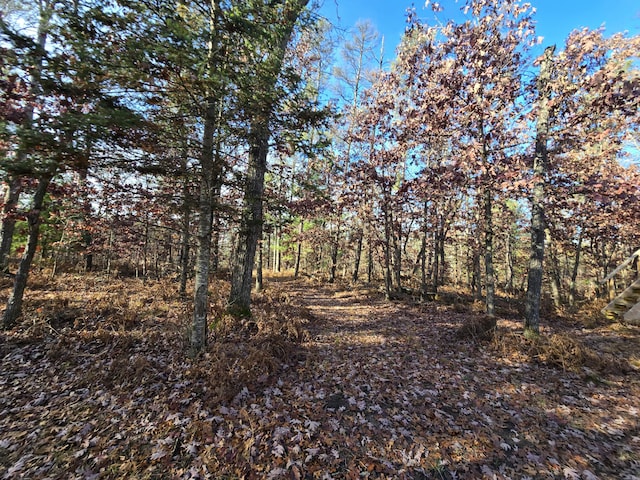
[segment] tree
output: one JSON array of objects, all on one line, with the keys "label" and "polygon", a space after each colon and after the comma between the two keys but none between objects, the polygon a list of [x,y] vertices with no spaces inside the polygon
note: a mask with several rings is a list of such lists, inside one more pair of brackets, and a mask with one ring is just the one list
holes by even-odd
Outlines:
[{"label": "tree", "polygon": [[[585,29],[570,33],[564,48],[554,57],[554,49],[550,46],[541,58],[537,84],[536,137],[533,168],[532,211],[532,243],[525,316],[525,330],[537,333],[539,329],[539,309],[543,272],[545,228],[549,227],[551,232],[558,229],[557,225],[571,223],[569,217],[580,222],[576,227],[575,260],[571,281],[573,297],[581,249],[586,229],[593,243],[600,245],[592,251],[601,257],[602,279],[606,276],[611,252],[604,246],[610,241],[612,233],[624,231],[623,215],[636,209],[635,195],[630,191],[628,181],[622,181],[624,168],[618,163],[630,134],[638,124],[639,103],[637,94],[640,82],[637,70],[630,68],[640,45],[640,37],[627,38],[619,33],[606,39],[601,32]],[[560,289],[557,273],[552,285],[555,290]],[[613,243],[620,243],[621,239],[616,233]],[[552,142],[551,150],[546,146]]]},{"label": "tree", "polygon": [[529,266],[527,294],[525,308],[525,332],[532,332],[536,335],[539,331],[540,303],[542,282],[545,235],[545,219],[544,214],[545,192],[545,178],[548,172],[548,144],[551,94],[550,82],[553,74],[553,58],[555,50],[555,45],[546,49],[540,62],[540,70],[537,87],[539,99],[536,126],[535,152],[533,166],[534,184],[531,201],[531,257]]},{"label": "tree", "polygon": [[[347,39],[341,49],[341,63],[334,68],[334,77],[338,82],[337,89],[342,105],[343,124],[340,131],[336,132],[336,146],[340,149],[335,156],[338,159],[332,169],[333,179],[331,193],[334,197],[335,218],[331,220],[334,230],[332,235],[329,276],[329,282],[335,282],[343,226],[345,205],[352,202],[350,195],[354,174],[352,164],[357,162],[357,157],[366,153],[357,151],[357,146],[353,133],[356,126],[358,112],[362,105],[362,94],[371,84],[374,78],[374,71],[382,71],[384,40],[379,40],[380,35],[370,21],[359,21],[355,26],[349,39]],[[357,240],[352,279],[357,280],[363,239],[363,225],[356,225],[356,234]],[[379,44],[381,50],[378,58],[376,50]],[[367,139],[363,142],[365,146],[373,140]],[[356,222],[359,215],[355,214]]]},{"label": "tree", "polygon": [[252,277],[257,244],[262,234],[264,178],[266,170],[272,122],[282,93],[278,87],[278,82],[281,77],[287,47],[294,32],[294,28],[307,5],[309,0],[287,0],[262,7],[250,13],[264,21],[261,43],[256,45],[248,64],[253,70],[242,86],[240,104],[244,111],[248,125],[247,137],[248,163],[244,187],[243,204],[241,208],[239,234],[235,260],[232,269],[231,290],[228,302],[229,310],[238,315],[245,316],[250,312]]},{"label": "tree", "polygon": [[[19,7],[7,1],[8,19],[12,12],[28,16],[37,15],[35,38],[23,37],[12,30],[0,13],[0,34],[24,50],[27,61],[26,72],[30,72],[28,80],[20,78],[15,69],[6,62],[0,63],[2,69],[3,79],[2,91],[3,117],[0,125],[4,126],[3,130],[4,144],[10,138],[12,129],[7,127],[7,123],[14,123],[18,138],[13,141],[14,157],[9,161],[3,162],[6,175],[6,186],[0,235],[0,271],[8,272],[8,262],[15,225],[15,212],[19,199],[22,181],[22,176],[28,148],[25,144],[25,140],[33,126],[36,99],[42,90],[41,80],[45,50],[54,5],[52,1],[39,1],[35,3],[27,2]],[[10,48],[0,48],[4,58],[11,58],[15,63],[20,63],[15,50]]]},{"label": "tree", "polygon": [[[71,11],[60,9],[58,3],[41,1],[38,5],[38,29],[34,38],[19,33],[17,25],[11,25],[0,19],[1,42],[10,46],[11,55],[7,57],[13,63],[5,64],[3,73],[11,80],[3,83],[5,98],[11,98],[14,78],[27,85],[25,102],[14,102],[4,113],[3,121],[13,125],[3,128],[10,150],[0,166],[3,171],[37,182],[31,208],[27,215],[29,227],[29,237],[14,283],[14,289],[3,318],[4,329],[13,326],[19,314],[30,268],[38,241],[41,211],[47,188],[57,175],[64,171],[86,169],[89,161],[90,147],[95,138],[104,138],[113,134],[113,129],[118,129],[121,137],[124,130],[135,123],[138,118],[115,98],[103,93],[105,79],[108,75],[97,67],[90,68],[84,61],[93,52],[98,66],[101,57],[95,43],[87,43],[83,20],[94,21],[93,10],[82,8],[79,1]],[[55,38],[52,48],[47,48],[47,38]]]}]

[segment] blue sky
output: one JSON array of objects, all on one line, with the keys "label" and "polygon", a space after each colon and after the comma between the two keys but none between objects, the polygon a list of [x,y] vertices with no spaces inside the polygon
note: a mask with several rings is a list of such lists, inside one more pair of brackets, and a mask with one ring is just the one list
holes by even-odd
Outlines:
[{"label": "blue sky", "polygon": [[[528,0],[536,9],[537,35],[544,37],[543,46],[556,43],[560,48],[569,32],[582,27],[597,28],[604,25],[608,34],[627,30],[630,35],[640,35],[640,2],[636,0]],[[411,6],[411,0],[324,0],[320,13],[334,24],[348,29],[354,25],[358,19],[370,19],[385,37],[387,60],[391,58],[405,28],[405,9]],[[438,15],[441,20],[445,22],[448,14],[456,14],[463,3],[461,0],[438,0],[446,10]],[[428,18],[432,11],[424,9],[424,0],[415,0],[414,3],[419,17]]]}]

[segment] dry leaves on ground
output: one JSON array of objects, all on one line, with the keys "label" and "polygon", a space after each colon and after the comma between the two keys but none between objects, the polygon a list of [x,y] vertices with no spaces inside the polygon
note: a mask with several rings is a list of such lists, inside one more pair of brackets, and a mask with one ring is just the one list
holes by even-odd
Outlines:
[{"label": "dry leaves on ground", "polygon": [[[432,302],[418,307],[384,302],[371,292],[341,292],[301,282],[272,283],[266,293],[256,299],[254,318],[241,324],[224,317],[218,300],[224,297],[224,284],[215,285],[212,315],[220,322],[206,355],[192,360],[185,353],[189,312],[169,282],[113,281],[63,278],[29,294],[26,317],[16,330],[2,334],[0,349],[0,471],[3,478],[55,479],[128,478],[307,478],[506,479],[510,478],[633,479],[640,477],[639,382],[631,357],[639,355],[637,327],[563,331],[561,325],[548,326],[537,344],[521,339],[516,322],[500,319],[495,340],[461,339],[459,332],[471,315]],[[601,352],[610,359],[609,368],[597,369],[588,358]],[[562,351],[559,361],[551,352]]]}]

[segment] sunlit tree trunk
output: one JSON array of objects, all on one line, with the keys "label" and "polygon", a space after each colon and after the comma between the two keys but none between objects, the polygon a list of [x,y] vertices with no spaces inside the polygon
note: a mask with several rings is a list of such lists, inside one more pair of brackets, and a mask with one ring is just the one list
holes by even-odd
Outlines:
[{"label": "sunlit tree trunk", "polygon": [[549,85],[551,77],[553,58],[555,47],[549,47],[545,50],[543,59],[541,63],[538,81],[539,101],[539,109],[536,124],[535,152],[533,170],[534,184],[531,202],[531,250],[529,266],[527,292],[525,308],[525,320],[524,324],[525,332],[539,333],[540,307],[542,288],[545,230],[546,225],[544,204],[545,198],[545,178],[547,171],[547,141],[549,130],[549,123],[550,111],[549,102],[552,94]]},{"label": "sunlit tree trunk", "polygon": [[200,158],[201,169],[200,178],[200,189],[198,209],[197,251],[196,256],[194,294],[194,312],[191,336],[191,347],[195,352],[199,352],[206,346],[208,333],[207,322],[209,303],[208,296],[212,225],[213,221],[214,163],[214,138],[216,111],[216,105],[214,100],[209,100],[205,117],[202,146]]},{"label": "sunlit tree trunk", "polygon": [[8,301],[7,306],[3,318],[3,328],[8,329],[14,326],[21,312],[23,298],[32,261],[35,254],[38,242],[40,227],[42,221],[41,214],[44,202],[45,195],[51,180],[52,176],[44,176],[39,179],[37,188],[34,194],[32,205],[27,217],[29,233],[26,247],[20,262],[18,270],[15,278],[13,291]]},{"label": "sunlit tree trunk", "polygon": [[569,303],[572,307],[575,306],[576,300],[577,277],[578,275],[581,255],[582,249],[583,229],[581,227],[579,233],[576,247],[575,252],[575,256],[573,264],[570,283],[569,296]]},{"label": "sunlit tree trunk", "polygon": [[294,270],[294,278],[298,278],[299,274],[301,261],[302,251],[302,237],[304,230],[304,219],[301,218],[299,228],[299,237],[297,242],[296,253],[295,265]]},{"label": "sunlit tree trunk", "polygon": [[9,262],[9,258],[16,221],[14,215],[18,203],[21,187],[21,179],[18,175],[13,175],[8,178],[5,194],[3,210],[3,218],[0,233],[0,272],[8,272]]},{"label": "sunlit tree trunk", "polygon": [[280,75],[286,51],[296,23],[309,0],[289,0],[284,2],[284,16],[281,21],[281,27],[271,45],[271,49],[266,55],[261,66],[265,68],[265,77],[261,79],[264,100],[253,100],[257,103],[248,106],[253,110],[250,124],[247,174],[240,222],[238,247],[234,264],[232,269],[231,290],[228,301],[228,309],[233,315],[245,316],[250,314],[252,275],[257,244],[262,235],[264,179],[267,165],[268,144],[270,136],[271,120],[275,106],[275,88]]},{"label": "sunlit tree trunk", "polygon": [[490,187],[486,185],[484,195],[485,234],[485,270],[486,294],[485,299],[487,315],[493,317],[495,314],[495,273],[493,261],[493,251],[494,247],[493,242],[494,233],[493,229],[492,200],[492,191]]}]

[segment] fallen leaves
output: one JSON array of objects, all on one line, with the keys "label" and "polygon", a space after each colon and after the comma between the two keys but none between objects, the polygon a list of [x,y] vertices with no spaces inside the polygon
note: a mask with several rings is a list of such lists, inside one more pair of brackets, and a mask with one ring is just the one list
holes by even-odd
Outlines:
[{"label": "fallen leaves", "polygon": [[[140,306],[137,315],[127,312],[124,325],[103,315],[92,323],[90,308],[82,317],[57,326],[58,335],[42,327],[2,334],[0,390],[0,470],[4,478],[101,478],[275,478],[313,479],[412,478],[531,478],[632,479],[640,475],[639,384],[637,376],[598,372],[600,381],[582,370],[562,369],[562,365],[532,363],[521,352],[491,348],[458,338],[457,333],[470,314],[435,307],[419,309],[380,301],[375,296],[335,295],[333,291],[298,283],[283,283],[258,300],[253,324],[228,325],[217,334],[206,354],[195,362],[185,355],[184,330],[190,319],[177,299],[170,309],[143,300],[126,302]],[[638,329],[624,330],[628,342],[636,342]],[[142,285],[129,285],[131,295],[141,296]],[[601,332],[602,339],[618,339],[614,331]],[[501,319],[498,329],[512,326]],[[69,291],[69,309],[75,302]]]}]

